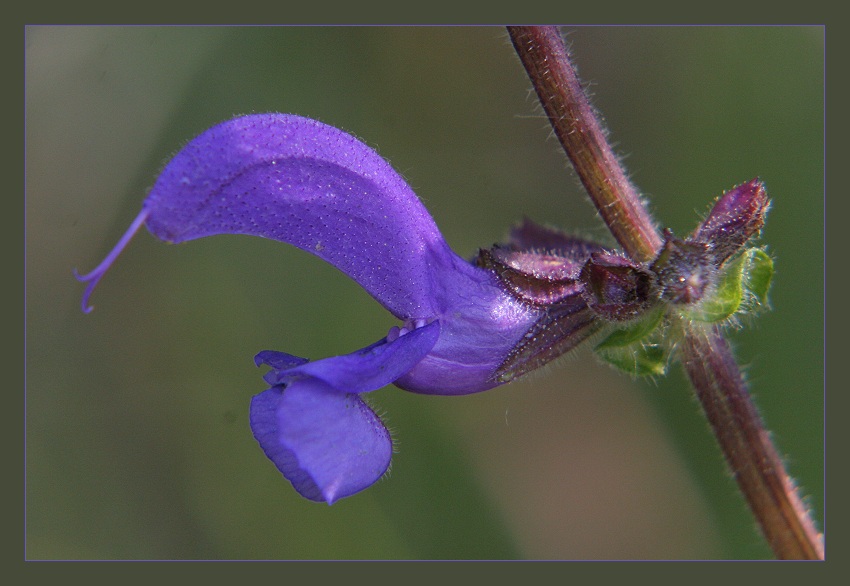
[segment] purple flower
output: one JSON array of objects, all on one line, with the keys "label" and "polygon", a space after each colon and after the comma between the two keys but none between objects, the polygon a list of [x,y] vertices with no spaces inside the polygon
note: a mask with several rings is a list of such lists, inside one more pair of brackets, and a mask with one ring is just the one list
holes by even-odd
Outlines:
[{"label": "purple flower", "polygon": [[[527,276],[508,267],[513,253],[494,253],[489,266],[472,264],[453,253],[424,207],[403,179],[376,152],[348,134],[313,120],[290,115],[266,114],[241,117],[213,127],[189,143],[165,167],[127,233],[95,271],[77,278],[89,282],[82,301],[85,312],[94,286],[143,223],[157,238],[174,243],[220,234],[250,234],[289,243],[323,259],[351,277],[402,322],[374,344],[352,354],[313,361],[267,350],[256,355],[256,364],[272,367],[264,378],[271,388],[252,398],[250,425],[261,448],[299,493],[309,499],[331,503],[368,487],[386,473],[393,444],[385,426],[363,399],[364,394],[392,383],[405,390],[428,394],[459,395],[487,390],[558,356],[595,331],[596,321],[581,296],[581,288],[575,282],[584,257],[597,248],[576,241],[562,242],[554,235],[529,223],[514,234],[522,248],[549,252],[547,263]],[[505,276],[512,271],[526,284],[537,280],[560,288],[556,301],[537,302],[505,285]]]},{"label": "purple flower", "polygon": [[275,351],[260,351],[254,361],[271,369],[264,377],[270,388],[253,398],[249,412],[252,432],[266,454],[304,498],[331,503],[373,485],[388,469],[392,452],[391,435],[362,396],[391,383],[403,389],[424,394],[459,395],[483,391],[512,380],[564,354],[609,323],[619,328],[599,345],[604,359],[634,374],[663,372],[669,354],[656,334],[665,314],[656,309],[696,306],[689,318],[718,321],[737,311],[746,290],[764,304],[773,266],[763,250],[736,255],[761,228],[769,202],[763,185],[756,179],[725,193],[690,239],[680,240],[666,231],[664,245],[652,263],[639,263],[596,245],[526,221],[512,230],[510,243],[481,250],[474,264],[459,257],[448,246],[427,211],[403,179],[373,149],[338,129],[296,115],[266,114],[240,117],[213,127],[189,143],[165,167],[126,234],[96,269],[78,279],[88,282],[83,298],[83,311],[96,284],[142,225],[163,241],[176,243],[219,234],[245,234],[280,240],[320,257],[353,279],[402,322],[375,343],[352,354],[314,361]]}]

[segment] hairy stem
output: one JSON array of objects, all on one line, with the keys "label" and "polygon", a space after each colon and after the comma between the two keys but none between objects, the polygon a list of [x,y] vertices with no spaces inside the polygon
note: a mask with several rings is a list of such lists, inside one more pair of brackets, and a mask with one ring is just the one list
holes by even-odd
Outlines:
[{"label": "hairy stem", "polygon": [[[781,559],[823,559],[823,544],[811,518],[803,505],[753,402],[729,347],[721,333],[714,327],[686,326],[681,348],[683,364],[732,473],[776,556]],[[602,218],[626,252],[635,260],[644,262],[653,259],[662,243],[655,225],[608,143],[597,117],[589,103],[569,58],[565,45],[557,27],[508,27],[509,34],[554,130]]]},{"label": "hairy stem", "polygon": [[566,49],[557,27],[508,27],[512,41],[557,136],[598,211],[621,246],[634,260],[651,261],[661,244],[661,239],[635,188],[627,177],[608,143],[600,123],[592,108],[570,63]]},{"label": "hairy stem", "polygon": [[757,515],[765,537],[779,559],[822,559],[823,552],[818,533],[795,489],[750,397],[746,386],[727,342],[715,327],[691,327],[683,343],[682,352],[683,365],[691,380],[711,426],[724,450],[728,462],[748,503]]}]

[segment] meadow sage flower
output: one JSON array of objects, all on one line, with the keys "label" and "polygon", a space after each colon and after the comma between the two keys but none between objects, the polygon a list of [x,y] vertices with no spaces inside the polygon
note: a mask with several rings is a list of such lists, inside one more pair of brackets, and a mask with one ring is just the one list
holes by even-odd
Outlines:
[{"label": "meadow sage flower", "polygon": [[[540,304],[530,303],[509,291],[495,273],[457,256],[447,245],[430,215],[405,181],[375,151],[347,133],[313,120],[292,115],[262,114],[240,117],[214,126],[186,145],[164,168],[127,233],[95,271],[77,278],[89,282],[83,298],[83,310],[90,311],[88,300],[97,282],[142,225],[162,241],[176,243],[219,234],[249,234],[289,243],[328,262],[357,282],[401,322],[374,344],[351,354],[312,362],[280,352],[261,351],[254,361],[272,368],[265,378],[271,388],[253,398],[250,411],[251,428],[262,449],[302,496],[330,503],[370,486],[387,471],[393,446],[388,431],[361,396],[391,383],[403,389],[425,394],[458,395],[487,390],[554,357],[551,338],[560,336],[562,348],[573,346],[593,331],[591,319],[575,291],[554,317]],[[540,323],[568,323],[535,346],[533,332],[546,330]],[[535,226],[527,224],[525,237],[534,244]],[[514,352],[510,367],[502,366]],[[540,228],[538,240],[549,234]]]},{"label": "meadow sage flower", "polygon": [[344,131],[295,115],[263,114],[236,118],[211,128],[187,144],[164,168],[126,234],[96,269],[77,278],[88,283],[83,299],[83,311],[91,311],[87,301],[99,280],[142,225],[162,241],[177,243],[219,234],[245,234],[283,241],[321,258],[354,280],[401,322],[372,345],[350,354],[313,361],[268,349],[256,355],[255,364],[271,367],[264,378],[269,388],[252,398],[249,424],[263,451],[303,497],[330,504],[373,485],[389,468],[392,450],[390,433],[362,396],[391,383],[405,390],[424,394],[459,395],[483,391],[510,381],[564,354],[608,324],[626,324],[597,346],[603,359],[634,374],[655,374],[664,370],[670,354],[658,340],[666,305],[696,305],[688,319],[725,320],[737,310],[746,294],[764,301],[772,269],[766,254],[753,249],[724,272],[723,267],[761,227],[768,203],[762,184],[755,180],[727,192],[691,237],[681,241],[666,232],[663,249],[652,263],[637,263],[619,253],[526,220],[512,230],[508,243],[481,250],[472,262],[453,253],[425,208],[401,176],[371,148]]}]

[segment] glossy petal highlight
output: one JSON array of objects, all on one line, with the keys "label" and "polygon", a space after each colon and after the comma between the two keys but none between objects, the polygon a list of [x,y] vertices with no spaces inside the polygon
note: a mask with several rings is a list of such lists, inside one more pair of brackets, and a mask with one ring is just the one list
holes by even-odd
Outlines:
[{"label": "glossy petal highlight", "polygon": [[456,289],[463,289],[452,296],[452,302],[440,315],[441,331],[439,339],[431,351],[409,371],[395,382],[396,386],[409,391],[426,394],[459,395],[481,392],[502,384],[496,377],[496,370],[544,312],[519,301],[502,288],[493,274],[478,268],[465,279],[458,275]]}]

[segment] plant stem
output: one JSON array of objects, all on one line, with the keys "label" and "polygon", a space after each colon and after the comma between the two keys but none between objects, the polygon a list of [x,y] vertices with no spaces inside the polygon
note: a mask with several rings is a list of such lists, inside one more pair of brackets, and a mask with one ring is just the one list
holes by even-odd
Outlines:
[{"label": "plant stem", "polygon": [[780,559],[823,559],[823,553],[818,534],[773,444],[750,397],[746,386],[727,342],[716,327],[691,327],[682,347],[683,364],[695,388],[700,402],[733,471],[743,494],[757,516],[768,543]]},{"label": "plant stem", "polygon": [[[776,556],[781,559],[824,559],[822,541],[791,480],[751,399],[739,368],[726,341],[716,328],[687,325],[681,348],[683,364],[732,473]],[[653,259],[662,243],[655,225],[608,143],[571,63],[558,27],[508,27],[509,34],[556,134],[603,220],[632,259],[643,262]]]},{"label": "plant stem", "polygon": [[652,259],[661,245],[661,239],[635,188],[627,177],[606,139],[600,123],[584,93],[577,75],[572,67],[564,44],[557,27],[508,27],[513,44],[532,81],[538,96],[559,140],[595,206],[616,239],[632,259],[645,262]]}]

